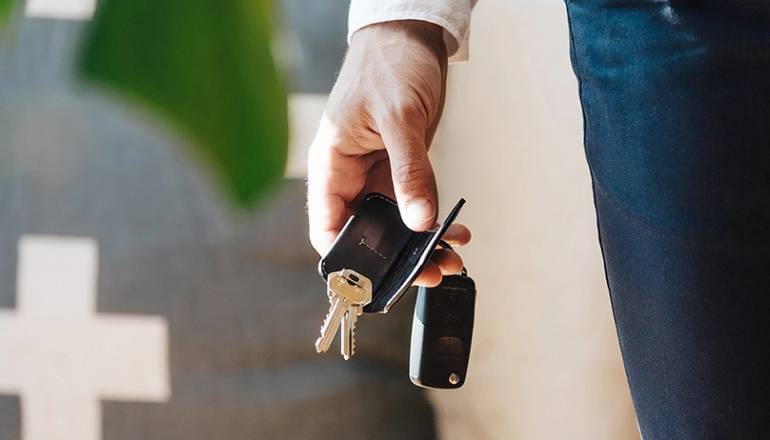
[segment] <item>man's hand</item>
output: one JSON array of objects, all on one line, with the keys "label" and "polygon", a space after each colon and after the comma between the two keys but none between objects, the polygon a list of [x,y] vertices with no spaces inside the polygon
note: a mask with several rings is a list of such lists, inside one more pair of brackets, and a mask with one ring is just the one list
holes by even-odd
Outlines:
[{"label": "man's hand", "polygon": [[[438,206],[436,182],[427,151],[437,127],[443,109],[446,81],[447,59],[441,27],[420,21],[395,21],[368,26],[355,33],[337,81],[330,95],[325,113],[310,150],[308,169],[308,205],[311,243],[320,255],[325,254],[363,195],[373,190],[396,198],[405,225],[416,231],[423,231],[435,226]],[[440,282],[442,274],[460,273],[463,263],[459,256],[450,250],[438,250],[415,283],[432,287]],[[470,241],[470,231],[462,225],[451,225],[444,239],[459,246]]]}]

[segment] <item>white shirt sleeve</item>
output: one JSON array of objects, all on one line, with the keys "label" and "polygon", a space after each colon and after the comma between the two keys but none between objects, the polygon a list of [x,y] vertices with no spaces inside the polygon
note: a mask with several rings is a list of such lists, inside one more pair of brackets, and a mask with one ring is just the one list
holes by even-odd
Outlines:
[{"label": "white shirt sleeve", "polygon": [[464,61],[468,59],[468,34],[470,22],[471,11],[477,0],[351,0],[348,28],[348,43],[355,31],[372,24],[397,20],[419,20],[436,24],[444,29],[444,38],[450,61]]}]

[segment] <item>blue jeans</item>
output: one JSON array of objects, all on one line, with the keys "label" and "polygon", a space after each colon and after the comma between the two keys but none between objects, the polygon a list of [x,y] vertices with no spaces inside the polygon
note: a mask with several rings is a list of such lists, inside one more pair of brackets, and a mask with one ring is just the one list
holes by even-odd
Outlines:
[{"label": "blue jeans", "polygon": [[585,122],[585,149],[592,177],[600,240],[620,346],[642,436],[646,440],[695,439],[770,439],[770,1],[669,0],[567,0],[573,69],[577,77]]}]

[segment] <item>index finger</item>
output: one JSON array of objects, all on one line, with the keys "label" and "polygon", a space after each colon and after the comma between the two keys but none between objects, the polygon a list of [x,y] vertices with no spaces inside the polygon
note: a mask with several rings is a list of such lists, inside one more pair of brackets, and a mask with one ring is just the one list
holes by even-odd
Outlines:
[{"label": "index finger", "polygon": [[349,209],[350,204],[362,190],[365,183],[365,171],[360,164],[361,160],[355,156],[342,154],[335,147],[335,143],[340,142],[336,128],[324,116],[309,152],[308,159],[307,202],[310,242],[320,255],[325,255],[347,220],[351,213]]}]

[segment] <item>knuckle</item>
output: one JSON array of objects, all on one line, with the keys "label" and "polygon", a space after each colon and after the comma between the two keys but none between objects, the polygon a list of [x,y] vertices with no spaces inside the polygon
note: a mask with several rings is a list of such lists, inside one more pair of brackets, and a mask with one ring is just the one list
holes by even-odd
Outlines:
[{"label": "knuckle", "polygon": [[408,191],[416,189],[421,189],[429,183],[433,175],[433,172],[427,164],[420,162],[412,162],[396,167],[393,171],[393,177],[395,182],[401,185],[404,189]]},{"label": "knuckle", "polygon": [[395,111],[393,117],[397,120],[405,123],[412,124],[420,123],[418,124],[424,124],[425,120],[424,113],[420,106],[410,103],[411,104],[399,106]]},{"label": "knuckle", "polygon": [[426,119],[425,114],[425,110],[418,100],[411,97],[412,96],[402,96],[391,99],[385,110],[386,119],[392,121],[399,123],[413,124],[416,123],[424,123]]}]

